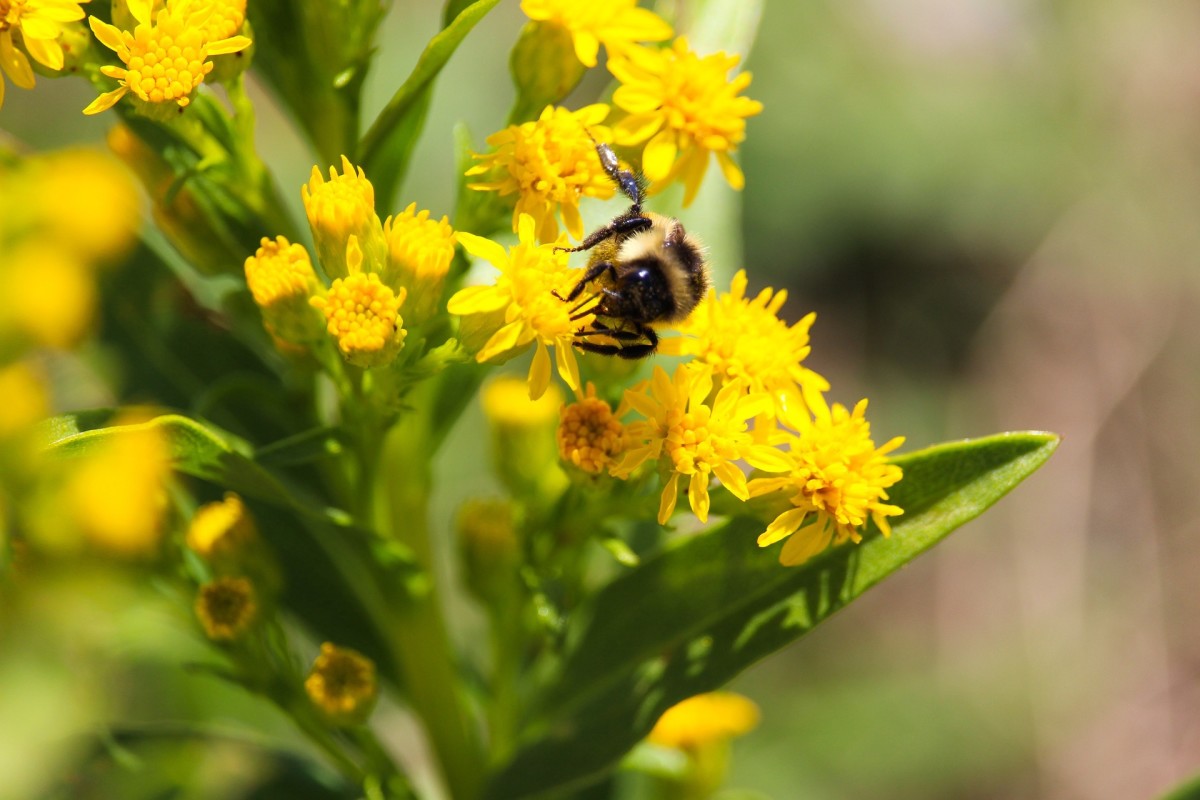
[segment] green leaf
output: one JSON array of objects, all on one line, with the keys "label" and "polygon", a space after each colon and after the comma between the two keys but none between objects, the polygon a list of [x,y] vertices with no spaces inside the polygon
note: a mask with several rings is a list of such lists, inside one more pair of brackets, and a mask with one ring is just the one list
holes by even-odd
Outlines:
[{"label": "green leaf", "polygon": [[568,624],[568,651],[560,674],[536,702],[537,715],[527,724],[516,757],[492,779],[487,798],[522,798],[585,782],[601,774],[647,734],[663,710],[690,696],[720,687],[755,662],[794,641],[897,569],[985,510],[1045,462],[1059,442],[1052,434],[1015,433],[941,445],[894,459],[905,469],[904,479],[891,490],[892,501],[906,510],[887,539],[871,529],[860,546],[836,547],[796,569],[777,564],[778,548],[760,549],[754,540],[766,525],[758,519],[740,518],[682,541],[608,584]]},{"label": "green leaf", "polygon": [[440,32],[430,40],[412,73],[398,89],[365,135],[359,148],[358,161],[374,185],[377,195],[385,206],[391,202],[407,168],[409,158],[421,131],[430,100],[433,81],[469,32],[500,0],[478,0],[465,8]]},{"label": "green leaf", "polygon": [[1162,800],[1200,800],[1200,775],[1197,775],[1175,787],[1167,794],[1163,796]]}]

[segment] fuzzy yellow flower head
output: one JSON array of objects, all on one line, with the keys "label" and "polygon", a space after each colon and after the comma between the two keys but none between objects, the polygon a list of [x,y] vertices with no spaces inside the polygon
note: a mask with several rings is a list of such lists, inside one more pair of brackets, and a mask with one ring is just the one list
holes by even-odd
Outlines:
[{"label": "fuzzy yellow flower head", "polygon": [[65,488],[67,507],[79,527],[91,542],[102,549],[124,556],[148,555],[154,551],[160,539],[162,518],[166,502],[164,484],[170,472],[170,451],[167,439],[160,429],[149,424],[119,425],[109,429],[113,435],[96,448],[70,476]]},{"label": "fuzzy yellow flower head", "polygon": [[378,691],[375,663],[354,649],[339,647],[327,642],[321,645],[321,650],[305,682],[305,689],[312,702],[335,724],[344,725],[358,724],[366,720],[374,706]]},{"label": "fuzzy yellow flower head", "polygon": [[125,67],[103,66],[100,72],[121,82],[117,89],[103,94],[83,110],[85,114],[95,114],[108,109],[130,91],[145,103],[177,103],[181,108],[189,105],[192,94],[214,67],[209,57],[243,50],[252,43],[246,36],[232,36],[222,39],[212,39],[206,27],[213,9],[210,4],[187,4],[178,10],[169,4],[153,15],[151,3],[131,2],[129,8],[137,23],[133,31],[124,31],[95,17],[88,19],[93,31],[100,42],[117,53]]},{"label": "fuzzy yellow flower head", "polygon": [[50,397],[45,378],[33,363],[23,361],[0,366],[0,396],[5,400],[0,406],[0,439],[6,439],[26,432],[37,422],[48,415],[50,408]]},{"label": "fuzzy yellow flower head", "polygon": [[475,356],[479,363],[511,353],[536,341],[537,348],[528,377],[530,399],[540,398],[550,383],[550,358],[548,348],[555,347],[558,373],[572,390],[578,391],[580,385],[578,365],[573,350],[573,333],[591,323],[591,314],[572,322],[568,304],[554,296],[554,291],[565,296],[582,272],[568,267],[568,253],[556,251],[553,244],[538,245],[535,240],[535,222],[531,216],[522,214],[518,223],[519,242],[508,251],[491,240],[463,232],[457,234],[458,241],[471,254],[492,263],[501,271],[495,285],[466,287],[450,298],[447,310],[456,315],[488,314],[504,311],[504,321]]},{"label": "fuzzy yellow flower head", "polygon": [[813,408],[813,417],[799,411],[788,413],[783,420],[796,433],[787,435],[791,465],[788,476],[755,479],[750,482],[750,494],[755,497],[779,491],[789,493],[792,508],[780,514],[758,539],[758,545],[765,547],[790,536],[780,553],[780,562],[787,566],[799,565],[834,544],[861,540],[861,530],[870,518],[885,536],[892,532],[887,517],[902,514],[902,508],[882,502],[888,498],[886,490],[902,478],[902,468],[889,462],[886,455],[904,443],[903,437],[895,437],[877,449],[870,437],[870,427],[865,417],[867,402],[864,398],[851,412],[838,403],[829,408],[822,400]]},{"label": "fuzzy yellow flower head", "polygon": [[712,370],[708,365],[681,365],[671,378],[661,367],[656,367],[651,381],[624,393],[625,405],[645,417],[626,426],[627,450],[623,459],[613,470],[614,475],[624,478],[646,461],[658,461],[666,476],[658,517],[659,524],[666,524],[675,509],[679,476],[687,476],[689,483],[687,490],[692,510],[701,521],[707,521],[710,506],[709,485],[714,476],[735,496],[742,500],[748,499],[747,480],[736,462],[744,461],[759,469],[778,473],[789,469],[789,461],[781,452],[770,446],[755,443],[747,429],[747,421],[765,410],[771,401],[765,394],[747,394],[743,383],[731,382],[722,387],[710,405],[708,399],[713,389]]},{"label": "fuzzy yellow flower head", "polygon": [[0,338],[12,336],[28,344],[65,348],[75,344],[88,332],[94,312],[96,289],[93,273],[89,266],[69,250],[41,237],[36,237],[23,242],[6,254],[4,263],[0,263],[0,295],[6,299],[0,306]]},{"label": "fuzzy yellow flower head", "polygon": [[321,321],[310,305],[310,297],[319,290],[320,285],[307,251],[302,245],[291,243],[282,235],[273,240],[264,237],[255,255],[247,258],[244,267],[248,287],[256,304],[261,308],[265,328],[279,339],[298,344],[310,341],[322,330]]},{"label": "fuzzy yellow flower head", "polygon": [[432,218],[428,210],[417,211],[416,203],[412,203],[402,212],[384,221],[383,231],[388,250],[388,258],[383,278],[386,283],[407,289],[406,316],[413,322],[423,322],[435,314],[441,299],[444,282],[454,256],[456,244],[455,233],[445,215],[438,220]]},{"label": "fuzzy yellow flower head", "polygon": [[589,383],[585,394],[575,402],[561,408],[557,437],[560,459],[590,474],[599,474],[613,465],[624,449],[624,428],[607,402],[595,396],[595,387]]},{"label": "fuzzy yellow flower head", "polygon": [[488,175],[492,179],[469,184],[471,189],[496,191],[502,196],[517,194],[513,218],[514,231],[522,214],[529,214],[536,221],[538,242],[549,242],[557,239],[559,227],[555,216],[560,214],[564,226],[572,239],[581,240],[584,230],[578,203],[583,196],[608,199],[615,193],[612,181],[603,170],[595,149],[595,141],[609,139],[608,129],[599,125],[608,114],[609,106],[595,103],[573,112],[561,107],[547,106],[536,121],[511,126],[488,137],[487,142],[495,149],[491,153],[475,156],[481,162],[466,172],[467,176]]},{"label": "fuzzy yellow flower head", "polygon": [[404,288],[394,291],[382,282],[376,273],[362,271],[363,256],[356,237],[351,236],[347,248],[348,276],[335,280],[324,295],[312,298],[310,302],[324,314],[327,324],[327,331],[335,340],[342,355],[349,363],[366,368],[382,366],[391,362],[402,348],[407,335],[399,310],[406,297]]},{"label": "fuzzy yellow flower head", "polygon": [[305,210],[313,235],[319,261],[325,273],[331,279],[348,275],[347,242],[351,236],[357,237],[371,271],[383,266],[386,255],[382,224],[375,212],[374,189],[361,167],[356,167],[343,155],[341,175],[334,167],[330,167],[327,181],[315,165],[312,169],[309,182],[301,190]]},{"label": "fuzzy yellow flower head", "polygon": [[629,114],[614,127],[615,142],[626,147],[645,144],[641,165],[653,191],[678,178],[685,184],[684,206],[692,202],[707,171],[710,153],[714,155],[728,183],[739,191],[744,185],[744,174],[731,157],[745,137],[745,119],[761,112],[762,104],[739,94],[751,83],[751,74],[743,71],[730,79],[729,74],[739,63],[739,56],[720,53],[702,57],[690,50],[685,37],[678,38],[670,48],[652,49],[638,46],[627,49],[620,58],[611,59],[607,67],[622,84],[613,95],[613,103]]},{"label": "fuzzy yellow flower head", "polygon": [[209,503],[199,508],[193,516],[186,534],[186,544],[189,549],[208,561],[235,560],[258,544],[258,531],[253,518],[239,496],[231,491],[220,501]]},{"label": "fuzzy yellow flower head", "polygon": [[[63,24],[83,19],[85,14],[80,5],[89,0],[0,0],[0,68],[17,87],[31,90],[35,84],[35,77],[29,57],[51,70],[62,70],[64,63],[63,48],[58,40],[63,31]],[[5,91],[4,77],[0,73],[0,107],[3,106]]]},{"label": "fuzzy yellow flower head", "polygon": [[195,603],[195,611],[208,637],[216,641],[232,641],[247,630],[257,619],[259,610],[253,584],[245,577],[223,577],[200,587]]},{"label": "fuzzy yellow flower head", "polygon": [[712,743],[723,742],[750,732],[757,726],[760,715],[757,706],[747,698],[731,692],[712,692],[691,697],[671,707],[660,717],[648,737],[648,741],[662,746],[694,751]]},{"label": "fuzzy yellow flower head", "polygon": [[787,297],[786,289],[777,292],[765,287],[753,300],[746,297],[747,277],[744,270],[739,270],[733,278],[730,292],[719,296],[714,289],[710,289],[706,298],[689,318],[677,327],[682,336],[663,341],[660,349],[664,354],[690,355],[710,365],[722,383],[743,380],[751,392],[764,392],[770,395],[778,408],[784,409],[804,403],[804,396],[827,391],[830,385],[823,377],[801,365],[811,350],[808,334],[816,316],[812,312],[790,326],[777,316]]},{"label": "fuzzy yellow flower head", "polygon": [[568,31],[572,39],[577,57],[587,67],[596,67],[599,45],[604,44],[610,55],[621,52],[633,43],[663,41],[670,38],[673,32],[671,26],[663,19],[649,10],[638,8],[635,0],[522,0],[521,9],[532,20],[562,27]]}]

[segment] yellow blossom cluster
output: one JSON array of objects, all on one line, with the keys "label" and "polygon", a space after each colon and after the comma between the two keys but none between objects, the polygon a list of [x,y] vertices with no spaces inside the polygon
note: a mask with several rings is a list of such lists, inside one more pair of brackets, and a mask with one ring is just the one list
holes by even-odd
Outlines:
[{"label": "yellow blossom cluster", "polygon": [[[330,343],[347,363],[364,368],[384,367],[394,362],[407,337],[405,320],[417,325],[429,319],[440,302],[443,285],[455,252],[455,236],[446,217],[436,220],[413,204],[384,223],[376,213],[374,188],[362,170],[343,156],[341,171],[331,166],[327,179],[316,166],[301,193],[317,253],[315,265],[305,247],[282,237],[264,238],[257,252],[246,259],[244,269],[248,287],[263,316],[264,325],[283,352],[306,352]],[[406,302],[410,296],[420,299],[410,316]]]},{"label": "yellow blossom cluster", "polygon": [[31,59],[49,70],[58,71],[64,69],[65,55],[61,41],[65,28],[79,23],[86,15],[80,5],[90,0],[0,0],[0,107],[4,106],[5,76],[21,89],[32,89],[36,83]]}]

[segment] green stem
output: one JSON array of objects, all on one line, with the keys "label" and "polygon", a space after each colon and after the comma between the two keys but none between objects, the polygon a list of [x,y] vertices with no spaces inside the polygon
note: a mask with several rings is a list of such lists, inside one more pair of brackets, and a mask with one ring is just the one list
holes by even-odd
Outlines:
[{"label": "green stem", "polygon": [[385,445],[385,461],[392,468],[382,471],[377,480],[379,506],[385,510],[380,520],[386,527],[378,528],[408,547],[429,578],[424,592],[401,598],[391,633],[401,673],[399,677],[413,707],[423,721],[430,742],[438,757],[447,786],[454,800],[472,800],[480,794],[485,763],[483,749],[476,722],[468,708],[459,677],[459,669],[444,620],[439,591],[438,570],[430,539],[428,504],[431,490],[429,426],[420,414],[410,414],[392,432]]}]

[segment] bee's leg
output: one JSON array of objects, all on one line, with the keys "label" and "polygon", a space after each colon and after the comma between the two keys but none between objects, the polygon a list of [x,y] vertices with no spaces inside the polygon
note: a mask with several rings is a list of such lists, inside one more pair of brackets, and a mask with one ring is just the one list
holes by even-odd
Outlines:
[{"label": "bee's leg", "polygon": [[648,326],[638,324],[636,336],[645,340],[642,344],[623,344],[616,354],[623,359],[632,360],[644,358],[652,354],[656,350],[659,340],[655,331]]},{"label": "bee's leg", "polygon": [[604,241],[614,236],[627,234],[651,228],[654,223],[649,218],[641,215],[639,206],[636,206],[610,223],[594,231],[585,238],[581,244],[575,247],[555,247],[555,252],[577,252],[589,250]]},{"label": "bee's leg", "polygon": [[552,294],[557,298],[565,302],[570,302],[575,300],[582,292],[585,286],[593,281],[607,270],[612,272],[612,278],[616,278],[615,267],[611,262],[605,261],[591,265],[585,272],[585,273],[568,294],[565,298],[559,295],[556,290],[552,290]]},{"label": "bee's leg", "polygon": [[[578,331],[574,335],[576,340],[572,343],[579,349],[604,355],[616,355],[622,358],[634,360],[648,356],[656,350],[658,342],[657,334],[649,326],[638,325],[636,330],[632,331],[609,328],[598,321],[592,328]],[[614,339],[617,344],[603,344],[586,341],[586,337],[601,335]]]}]

